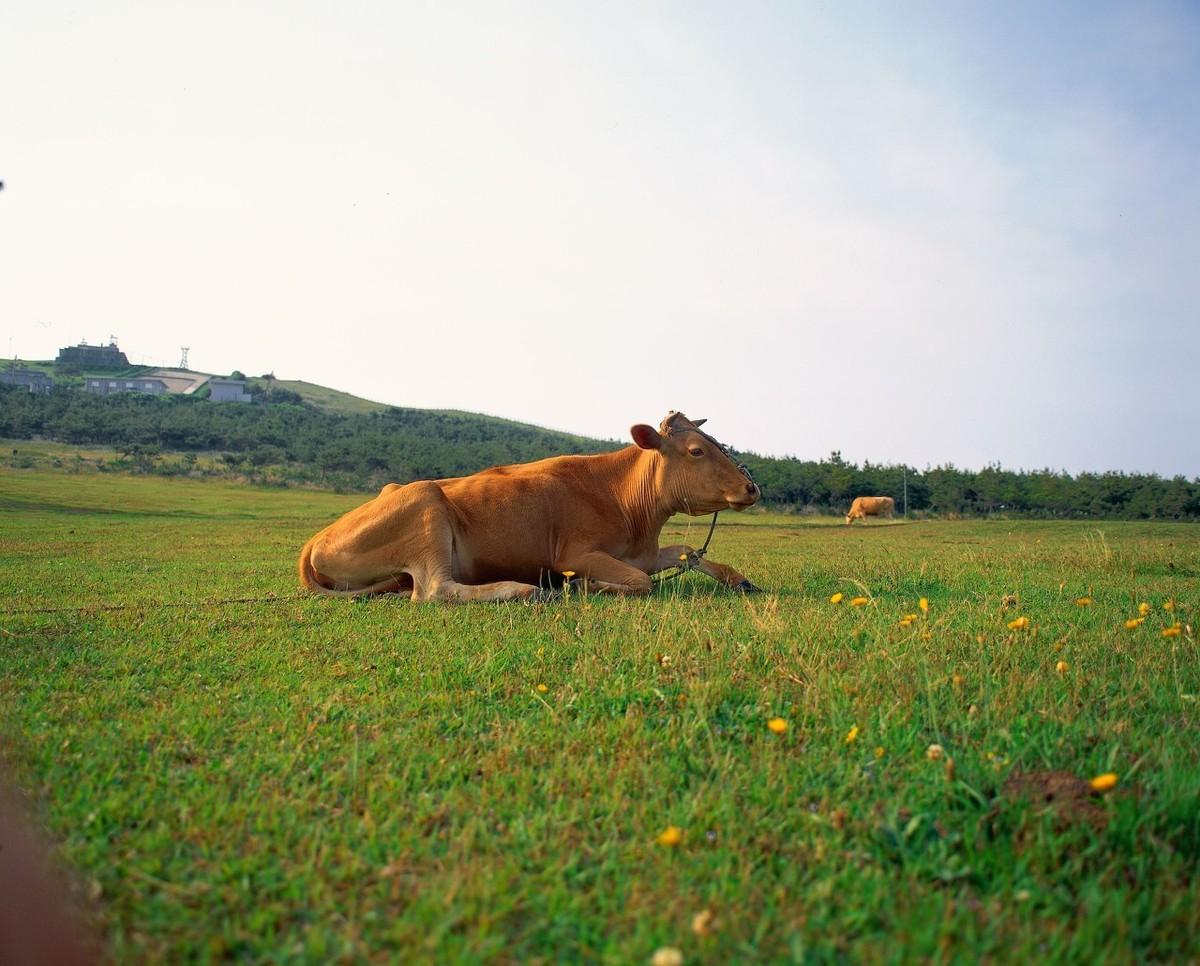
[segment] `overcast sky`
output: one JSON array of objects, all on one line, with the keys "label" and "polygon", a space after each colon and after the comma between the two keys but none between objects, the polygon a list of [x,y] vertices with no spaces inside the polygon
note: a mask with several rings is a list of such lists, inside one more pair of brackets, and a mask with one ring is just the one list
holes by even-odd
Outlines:
[{"label": "overcast sky", "polygon": [[1200,8],[1193,3],[678,3],[229,3],[17,0],[0,15],[0,351],[28,358],[52,358],[59,346],[116,335],[133,362],[174,365],[187,344],[193,369],[305,379],[397,405],[475,410],[610,439],[680,408],[737,448],[772,454],[982,467],[1150,470],[1200,476]]}]

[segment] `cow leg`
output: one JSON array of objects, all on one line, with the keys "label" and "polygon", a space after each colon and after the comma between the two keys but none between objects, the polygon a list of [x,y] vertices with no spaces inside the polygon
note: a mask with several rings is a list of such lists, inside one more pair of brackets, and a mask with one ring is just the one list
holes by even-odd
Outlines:
[{"label": "cow leg", "polygon": [[658,559],[653,574],[682,564],[681,556],[686,555],[690,561],[692,568],[702,572],[728,587],[746,592],[757,592],[761,590],[740,573],[731,567],[703,558],[696,558],[694,549],[685,545],[660,548]]},{"label": "cow leg", "polygon": [[558,572],[573,571],[576,580],[584,580],[589,589],[612,593],[647,594],[652,590],[652,583],[646,573],[603,552],[593,551],[572,555],[568,554],[554,565]]},{"label": "cow leg", "polygon": [[542,591],[537,586],[514,581],[504,581],[475,585],[464,584],[451,580],[444,580],[433,583],[420,597],[414,592],[413,600],[422,600],[454,602],[501,601],[542,597]]},{"label": "cow leg", "polygon": [[430,540],[429,547],[420,564],[410,569],[414,584],[412,599],[418,601],[467,602],[480,601],[502,601],[540,596],[541,590],[536,586],[515,581],[500,581],[482,584],[463,584],[453,577],[454,536],[448,513],[429,513],[426,518],[426,531]]},{"label": "cow leg", "polygon": [[537,586],[509,581],[478,585],[466,585],[455,580],[455,543],[451,508],[439,487],[432,482],[420,482],[401,487],[393,485],[385,487],[367,514],[344,518],[308,543],[301,557],[301,577],[308,587],[325,593],[368,594],[388,590],[411,590],[412,600],[475,601],[526,598],[539,593]]}]

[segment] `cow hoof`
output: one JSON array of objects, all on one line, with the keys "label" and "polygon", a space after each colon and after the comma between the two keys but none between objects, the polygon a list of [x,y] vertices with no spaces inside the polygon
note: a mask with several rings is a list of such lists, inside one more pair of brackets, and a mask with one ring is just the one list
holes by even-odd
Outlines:
[{"label": "cow hoof", "polygon": [[753,584],[748,580],[744,580],[735,588],[745,594],[760,593],[764,592],[760,588]]}]

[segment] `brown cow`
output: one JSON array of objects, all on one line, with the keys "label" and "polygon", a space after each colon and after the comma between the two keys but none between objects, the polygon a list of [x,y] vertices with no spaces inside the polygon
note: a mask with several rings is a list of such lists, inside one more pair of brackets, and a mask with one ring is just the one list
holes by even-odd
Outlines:
[{"label": "brown cow", "polygon": [[299,581],[310,590],[339,596],[409,591],[413,600],[500,600],[535,597],[568,571],[595,590],[644,594],[652,589],[650,575],[677,565],[684,554],[693,566],[729,587],[750,592],[758,589],[732,568],[700,558],[687,546],[658,547],[658,538],[665,523],[677,512],[700,515],[730,508],[741,511],[759,500],[760,490],[720,445],[681,413],[671,412],[656,431],[645,423],[631,427],[634,446],[602,455],[557,457],[530,463],[496,467],[467,477],[386,485],[379,495],[313,536],[299,555]]},{"label": "brown cow", "polygon": [[845,518],[846,524],[850,525],[856,519],[864,519],[869,516],[879,516],[892,518],[894,514],[894,500],[891,496],[873,497],[860,497],[855,498]]}]

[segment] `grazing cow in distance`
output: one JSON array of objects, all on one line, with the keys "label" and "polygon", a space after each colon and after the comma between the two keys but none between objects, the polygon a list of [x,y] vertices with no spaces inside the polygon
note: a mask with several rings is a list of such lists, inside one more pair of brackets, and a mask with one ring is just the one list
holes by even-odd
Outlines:
[{"label": "grazing cow in distance", "polygon": [[878,516],[890,518],[894,517],[894,500],[891,496],[873,497],[860,496],[855,498],[845,518],[846,525],[850,525],[856,519],[864,519],[870,516]]},{"label": "grazing cow in distance", "polygon": [[408,592],[413,600],[471,601],[536,598],[567,573],[596,590],[644,595],[652,589],[650,575],[678,565],[681,559],[733,590],[758,590],[741,574],[727,566],[703,559],[689,546],[658,547],[660,531],[675,512],[702,515],[727,509],[742,510],[757,502],[761,493],[745,469],[732,459],[724,447],[681,413],[671,412],[656,429],[642,423],[631,428],[634,445],[601,455],[555,457],[530,463],[496,467],[467,477],[386,485],[377,497],[348,513],[308,541],[298,558],[301,585],[320,593],[344,595]]}]

